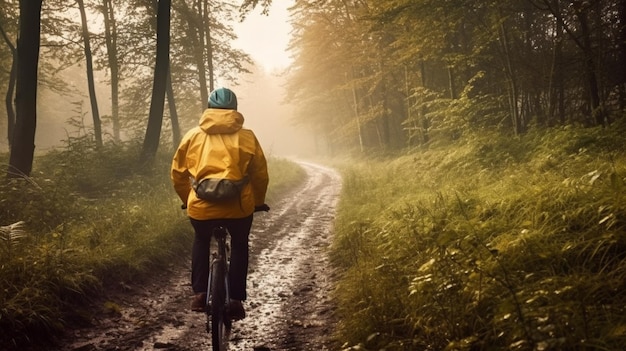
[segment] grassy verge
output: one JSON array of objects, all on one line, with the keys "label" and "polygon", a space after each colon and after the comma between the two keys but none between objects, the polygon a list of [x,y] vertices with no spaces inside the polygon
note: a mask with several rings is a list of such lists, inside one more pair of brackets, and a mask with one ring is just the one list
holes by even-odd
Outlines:
[{"label": "grassy verge", "polygon": [[624,126],[614,126],[609,129],[563,129],[544,134],[530,133],[517,140],[490,135],[468,139],[449,147],[434,149],[397,158],[354,163],[343,168],[344,186],[336,226],[337,233],[333,248],[333,261],[342,273],[336,292],[341,322],[337,334],[347,350],[621,350],[626,343],[626,195],[624,184],[626,169]]},{"label": "grassy verge", "polygon": [[[153,165],[147,166],[136,164],[138,149],[127,146],[108,146],[101,150],[92,150],[87,143],[76,141],[64,150],[52,152],[37,159],[31,178],[23,179],[3,180],[0,185],[0,329],[0,349],[18,349],[23,345],[47,339],[70,324],[89,320],[91,312],[86,307],[90,300],[101,295],[107,289],[114,289],[170,267],[173,262],[186,262],[189,255],[192,231],[169,181],[170,153],[161,154]],[[295,165],[285,160],[271,158],[268,165],[271,179],[268,201],[297,183],[302,171]]]},{"label": "grassy verge", "polygon": [[270,183],[266,200],[270,207],[277,201],[278,201],[281,195],[287,192],[302,182],[306,176],[306,172],[299,166],[293,162],[287,159],[275,157],[271,157],[268,162],[268,171],[270,175]]}]

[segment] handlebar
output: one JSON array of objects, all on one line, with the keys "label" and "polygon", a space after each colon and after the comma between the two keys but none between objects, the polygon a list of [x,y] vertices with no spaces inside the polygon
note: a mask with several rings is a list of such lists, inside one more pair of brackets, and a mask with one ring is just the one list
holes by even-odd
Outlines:
[{"label": "handlebar", "polygon": [[271,209],[270,208],[267,204],[263,204],[259,206],[255,206],[255,212],[263,211],[267,212]]},{"label": "handlebar", "polygon": [[[254,212],[258,212],[263,211],[267,212],[271,209],[270,208],[267,204],[263,204],[259,206],[255,206]],[[183,210],[187,209],[187,205],[182,203],[181,208]]]}]

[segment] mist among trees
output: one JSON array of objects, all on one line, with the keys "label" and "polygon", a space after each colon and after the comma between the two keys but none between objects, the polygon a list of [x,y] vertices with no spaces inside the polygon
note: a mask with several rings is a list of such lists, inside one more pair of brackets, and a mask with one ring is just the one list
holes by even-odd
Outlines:
[{"label": "mist among trees", "polygon": [[522,135],[531,128],[547,128],[566,125],[605,126],[621,116],[625,106],[626,60],[626,9],[623,1],[567,1],[545,0],[505,1],[385,1],[329,1],[297,1],[294,7],[294,31],[292,47],[296,54],[288,91],[291,97],[298,100],[300,122],[311,125],[336,154],[343,150],[398,149],[453,139],[465,132],[489,129],[512,135]]},{"label": "mist among trees", "polygon": [[[531,128],[546,128],[565,125],[606,126],[619,117],[625,105],[626,55],[625,5],[621,1],[543,0],[507,1],[326,1],[296,1],[291,9],[293,66],[287,72],[286,100],[297,107],[288,123],[298,124],[315,138],[318,152],[331,154],[377,150],[397,150],[456,138],[464,132],[492,129],[511,135],[522,135]],[[174,1],[170,2],[101,0],[71,2],[43,1],[40,9],[31,2],[2,1],[0,24],[4,45],[0,46],[2,92],[5,96],[6,123],[1,123],[7,145],[16,144],[12,151],[21,161],[35,149],[32,141],[37,121],[46,120],[46,104],[36,103],[35,86],[66,101],[55,109],[63,109],[69,126],[66,137],[92,137],[95,146],[123,140],[143,140],[153,152],[164,139],[176,144],[182,130],[193,124],[215,82],[237,82],[251,70],[251,57],[230,45],[235,37],[231,24],[259,4],[263,11],[271,10],[270,1]],[[169,28],[159,41],[170,58],[157,70],[158,4],[171,19],[163,21]],[[163,103],[153,99],[164,94]],[[16,41],[22,36],[21,50]]]},{"label": "mist among trees", "polygon": [[[20,160],[20,165],[12,164],[16,171],[28,175],[31,166],[37,120],[46,118],[37,115],[36,107],[45,113],[46,104],[56,102],[52,100],[37,103],[38,87],[65,100],[60,106],[68,121],[67,138],[91,138],[95,149],[105,142],[119,142],[125,140],[144,140],[144,158],[154,153],[161,140],[161,124],[168,133],[163,137],[171,143],[177,143],[180,133],[191,125],[205,106],[209,92],[219,76],[222,80],[236,82],[239,75],[248,72],[252,62],[248,55],[229,45],[235,36],[231,23],[240,12],[233,2],[182,1],[170,3],[151,1],[104,1],[82,1],[76,2],[44,1],[40,8],[29,2],[3,1],[0,20],[4,42],[0,52],[2,58],[2,90],[6,95],[6,139],[15,160]],[[158,61],[159,48],[168,56]],[[102,94],[104,84],[111,90],[106,94]],[[83,105],[83,99],[89,99],[89,107]],[[84,82],[77,80],[80,76],[88,77]]]},{"label": "mist among trees", "polygon": [[[71,322],[88,318],[75,302],[86,303],[109,283],[160,272],[174,258],[187,254],[189,229],[167,178],[172,152],[183,132],[196,125],[211,89],[228,84],[237,92],[247,126],[256,132],[266,153],[325,156],[341,170],[344,188],[331,250],[338,275],[334,298],[338,301],[337,339],[345,350],[489,350],[621,349],[625,339],[626,226],[624,141],[626,96],[626,2],[615,0],[295,0],[290,10],[292,65],[278,75],[265,72],[246,53],[232,45],[237,34],[231,25],[253,11],[270,12],[272,0],[217,1],[213,0],[0,0],[0,92],[5,102],[0,112],[0,148],[5,182],[0,182],[1,319],[0,340],[16,345],[53,336]],[[273,199],[297,186],[304,177],[293,162],[271,158]]]}]

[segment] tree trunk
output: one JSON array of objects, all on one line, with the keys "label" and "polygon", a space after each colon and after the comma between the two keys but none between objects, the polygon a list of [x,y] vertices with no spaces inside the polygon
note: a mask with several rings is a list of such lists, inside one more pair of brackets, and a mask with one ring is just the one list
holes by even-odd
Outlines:
[{"label": "tree trunk", "polygon": [[6,33],[0,23],[0,33],[3,37],[9,48],[12,56],[12,61],[11,70],[9,76],[9,80],[6,93],[5,100],[5,105],[7,113],[7,137],[9,148],[12,146],[13,133],[15,125],[15,111],[13,106],[13,100],[15,89],[15,85],[16,81],[18,58],[16,49],[6,34]]},{"label": "tree trunk", "polygon": [[172,133],[173,146],[176,147],[179,145],[181,138],[180,128],[178,118],[175,102],[175,98],[171,80],[171,72],[172,71],[168,70],[167,81],[167,99],[169,108]]},{"label": "tree trunk", "polygon": [[[549,100],[549,108],[548,125],[550,126],[554,124],[553,122],[555,115],[558,115],[558,120],[561,125],[564,125],[566,121],[565,118],[564,88],[563,65],[563,25],[561,21],[557,20],[555,22],[555,43],[552,63],[551,67],[550,84],[551,88],[549,90],[550,97]],[[559,0],[554,0],[554,5],[555,11],[560,12],[559,4]]]},{"label": "tree trunk", "polygon": [[9,163],[8,177],[14,177],[30,176],[32,169],[35,147],[34,143],[37,117],[37,97],[38,63],[40,44],[40,24],[42,0],[20,0],[20,29],[17,49],[18,63],[16,102],[16,122]]},{"label": "tree trunk", "polygon": [[[421,120],[422,144],[425,145],[430,141],[429,136],[429,128],[430,126],[428,118],[426,117],[427,111],[425,105],[427,104],[422,104],[419,113]],[[425,60],[420,60],[419,66],[421,82],[421,86],[424,88],[427,88]]]},{"label": "tree trunk", "polygon": [[170,16],[171,0],[159,0],[157,10],[157,37],[155,70],[152,96],[147,128],[140,160],[142,162],[148,162],[154,159],[158,149],[163,117],[167,80],[169,69],[170,24]]},{"label": "tree trunk", "polygon": [[619,102],[620,109],[622,110],[626,109],[626,1],[620,1],[618,9],[621,26],[619,33],[618,50],[618,80]]},{"label": "tree trunk", "polygon": [[117,26],[113,6],[110,0],[103,0],[103,5],[102,10],[104,18],[105,32],[105,37],[109,67],[111,76],[111,116],[113,131],[113,136],[115,141],[119,141],[121,129],[119,117],[119,68],[117,50]]},{"label": "tree trunk", "polygon": [[15,88],[17,77],[18,62],[17,55],[17,51],[13,49],[13,59],[5,101],[5,105],[7,113],[7,135],[9,147],[10,149],[12,146],[15,127],[15,121],[16,119],[13,101],[14,98]]},{"label": "tree trunk", "polygon": [[511,59],[511,54],[509,46],[508,38],[504,23],[503,21],[499,26],[500,32],[501,42],[504,53],[505,67],[505,71],[508,78],[508,97],[510,106],[511,120],[515,136],[521,134],[521,122],[518,104],[518,94],[516,77]]},{"label": "tree trunk", "polygon": [[583,49],[584,63],[583,68],[584,72],[584,76],[587,82],[587,88],[591,110],[594,122],[597,125],[605,125],[605,115],[600,106],[600,99],[598,82],[595,69],[595,63],[593,57],[593,52],[591,42],[591,34],[588,22],[587,14],[581,9],[582,5],[579,5],[575,7],[578,20],[581,27],[581,32]]},{"label": "tree trunk", "polygon": [[201,96],[201,100],[206,108],[209,95],[209,89],[207,77],[205,55],[205,30],[203,9],[202,4],[202,0],[196,0],[196,12],[194,18],[195,32],[197,32],[197,39],[198,45],[196,48],[196,57],[198,68]]},{"label": "tree trunk", "polygon": [[405,85],[404,90],[405,90],[406,114],[407,127],[406,128],[408,131],[407,145],[412,148],[413,144],[413,140],[416,134],[418,129],[417,124],[417,119],[413,120],[413,116],[411,112],[411,92],[409,82],[409,74],[408,67],[404,64],[404,81]]},{"label": "tree trunk", "polygon": [[200,97],[203,108],[207,108],[208,100],[207,82],[204,57],[204,31],[201,21],[202,17],[187,7],[186,1],[182,1],[183,11],[180,15],[184,16],[187,23],[187,37],[190,39],[193,46],[193,53],[196,66],[197,67],[200,93]]},{"label": "tree trunk", "polygon": [[352,73],[352,81],[351,86],[353,102],[354,106],[353,110],[355,115],[355,119],[357,127],[358,138],[359,142],[359,149],[362,154],[364,151],[362,128],[360,119],[359,114],[358,101],[356,89],[356,85],[355,81],[356,79],[354,71],[354,67],[351,67]]},{"label": "tree trunk", "polygon": [[101,148],[103,144],[102,137],[101,124],[97,100],[95,88],[95,84],[93,68],[93,61],[90,43],[90,37],[87,25],[87,21],[84,4],[84,0],[77,0],[81,17],[82,30],[87,74],[89,95],[91,106],[95,139],[97,148]]},{"label": "tree trunk", "polygon": [[213,42],[211,34],[210,25],[210,19],[208,6],[208,2],[206,0],[204,3],[204,15],[203,20],[205,28],[205,38],[206,57],[208,74],[209,92],[214,90],[215,77],[213,63]]},{"label": "tree trunk", "polygon": [[599,88],[596,73],[595,63],[593,59],[593,52],[591,42],[591,32],[588,23],[587,13],[589,3],[578,0],[571,2],[571,6],[580,25],[580,33],[575,32],[567,26],[558,6],[559,2],[555,1],[553,4],[546,0],[543,3],[547,5],[549,10],[560,23],[562,27],[581,50],[583,55],[583,72],[586,82],[586,89],[588,93],[590,106],[595,124],[604,125],[606,114],[600,107],[600,101]]}]

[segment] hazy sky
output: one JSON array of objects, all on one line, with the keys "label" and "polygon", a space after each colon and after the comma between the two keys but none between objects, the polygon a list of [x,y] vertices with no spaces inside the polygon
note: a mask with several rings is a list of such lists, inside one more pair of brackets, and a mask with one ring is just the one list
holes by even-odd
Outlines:
[{"label": "hazy sky", "polygon": [[234,29],[239,39],[233,44],[251,55],[256,62],[258,62],[270,71],[288,66],[291,60],[286,50],[289,41],[289,37],[291,30],[287,9],[292,6],[294,0],[273,0],[268,16],[261,14],[261,8],[257,8],[247,16],[244,21],[235,23]]},{"label": "hazy sky", "polygon": [[261,8],[256,9],[246,17],[244,21],[233,26],[238,39],[233,45],[248,53],[256,63],[264,68],[266,72],[240,78],[238,86],[232,87],[238,96],[239,104],[239,110],[245,117],[245,127],[253,129],[267,154],[282,156],[310,156],[314,151],[312,136],[306,131],[293,125],[293,106],[285,101],[284,77],[277,74],[291,63],[290,55],[287,51],[287,46],[290,38],[291,26],[287,9],[293,5],[294,0],[273,0],[268,16],[261,14]]}]

